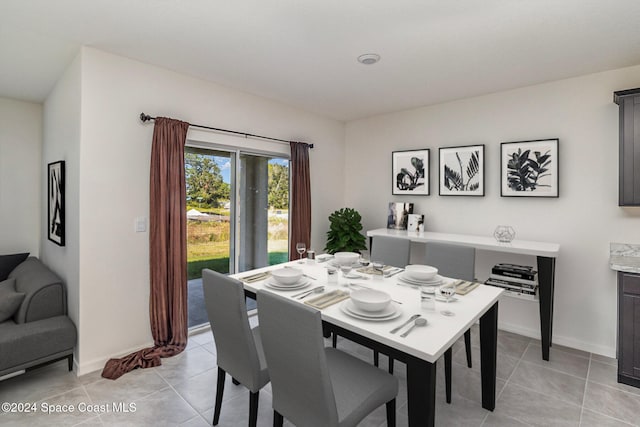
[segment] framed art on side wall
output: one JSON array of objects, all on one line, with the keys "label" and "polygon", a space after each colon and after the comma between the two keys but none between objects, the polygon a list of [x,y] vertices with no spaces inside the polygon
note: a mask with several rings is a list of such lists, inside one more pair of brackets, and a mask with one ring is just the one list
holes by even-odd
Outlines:
[{"label": "framed art on side wall", "polygon": [[540,140],[509,142],[501,143],[501,197],[546,197],[555,198],[559,197],[559,139],[544,139]]},{"label": "framed art on side wall", "polygon": [[48,239],[60,246],[65,246],[65,200],[64,196],[65,188],[65,161],[59,161],[48,164],[48,218],[47,227]]},{"label": "framed art on side wall", "polygon": [[396,151],[392,152],[392,195],[430,195],[429,170],[429,149],[418,150]]},{"label": "framed art on side wall", "polygon": [[476,145],[452,147],[444,147],[439,149],[439,195],[484,196],[484,144]]}]

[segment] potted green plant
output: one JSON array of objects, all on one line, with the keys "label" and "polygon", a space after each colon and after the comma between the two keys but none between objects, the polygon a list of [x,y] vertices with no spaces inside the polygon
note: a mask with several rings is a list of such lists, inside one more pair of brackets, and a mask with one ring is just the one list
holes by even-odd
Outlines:
[{"label": "potted green plant", "polygon": [[343,208],[334,212],[329,216],[330,226],[327,236],[327,241],[325,249],[327,253],[333,254],[337,252],[358,252],[366,249],[366,237],[359,232],[362,230],[361,217],[357,210],[350,208]]}]

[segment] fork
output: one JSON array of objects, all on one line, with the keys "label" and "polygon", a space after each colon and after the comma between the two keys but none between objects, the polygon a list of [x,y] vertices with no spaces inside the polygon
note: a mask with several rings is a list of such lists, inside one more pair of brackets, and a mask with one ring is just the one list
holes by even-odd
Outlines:
[{"label": "fork", "polygon": [[292,296],[293,298],[302,299],[314,293],[319,293],[324,291],[324,286],[320,286],[307,291],[303,292]]}]

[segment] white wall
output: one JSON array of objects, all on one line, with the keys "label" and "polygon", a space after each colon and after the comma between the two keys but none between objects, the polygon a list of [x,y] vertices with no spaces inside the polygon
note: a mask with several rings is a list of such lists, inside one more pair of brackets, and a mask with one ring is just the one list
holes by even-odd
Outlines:
[{"label": "white wall", "polygon": [[39,256],[40,250],[41,184],[42,124],[42,105],[0,97],[0,254],[28,252],[33,256]]},{"label": "white wall", "polygon": [[[617,207],[618,153],[618,108],[613,102],[612,91],[640,87],[640,67],[632,67],[504,92],[350,122],[346,127],[346,154],[345,159],[346,201],[363,215],[365,229],[384,227],[388,201],[414,202],[414,212],[426,214],[426,228],[430,231],[490,235],[498,224],[512,224],[519,239],[558,242],[561,246],[556,273],[554,342],[610,356],[615,356],[616,328],[616,290],[615,273],[608,268],[609,242],[640,243],[640,209]],[[501,198],[499,184],[500,142],[528,140],[559,137],[560,175],[560,197],[556,199],[522,198]],[[438,147],[485,143],[485,197],[438,197]],[[431,148],[431,195],[426,197],[391,196],[391,152],[396,150]],[[505,298],[500,303],[500,327],[539,338],[538,304]],[[485,252],[478,254],[477,276],[486,279],[488,267],[505,257]]]},{"label": "white wall", "polygon": [[82,84],[80,188],[80,302],[80,374],[101,368],[106,360],[152,343],[149,325],[149,280],[148,233],[134,233],[134,218],[149,215],[149,166],[153,125],[141,123],[138,115],[142,112],[155,116],[167,116],[199,124],[233,129],[285,139],[301,140],[314,143],[316,148],[311,152],[313,207],[312,245],[318,248],[324,247],[329,213],[343,206],[343,169],[334,162],[344,156],[344,125],[340,122],[304,112],[269,100],[219,86],[180,74],[88,48],[82,48]]},{"label": "white wall", "polygon": [[[80,254],[79,235],[79,190],[80,168],[81,70],[80,57],[76,57],[59,80],[45,101],[43,118],[44,128],[42,163],[39,175],[43,190],[41,198],[41,253],[43,262],[59,275],[66,284],[68,296],[68,312],[78,329],[79,337],[83,336],[83,326],[80,322],[79,308],[81,291],[79,277]],[[47,176],[46,172],[47,163],[65,160],[65,246],[61,247],[47,239]],[[82,341],[79,339],[75,352],[75,360],[77,364],[82,352]]]}]

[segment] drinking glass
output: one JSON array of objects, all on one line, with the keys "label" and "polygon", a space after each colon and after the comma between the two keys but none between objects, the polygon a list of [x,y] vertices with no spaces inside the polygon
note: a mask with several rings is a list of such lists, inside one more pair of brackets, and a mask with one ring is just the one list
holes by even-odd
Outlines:
[{"label": "drinking glass", "polygon": [[306,244],[301,242],[296,244],[296,251],[298,252],[299,256],[299,263],[303,263],[302,259],[302,255],[306,250]]},{"label": "drinking glass", "polygon": [[336,286],[338,283],[338,273],[336,268],[329,266],[327,268],[327,281],[328,285],[332,285]]},{"label": "drinking glass", "polygon": [[370,262],[367,251],[362,251],[360,254],[359,263],[363,268],[368,266],[370,263]]},{"label": "drinking glass", "polygon": [[379,261],[372,261],[372,266],[374,271],[373,278],[376,279],[382,279],[383,275],[384,263]]},{"label": "drinking glass", "polygon": [[348,287],[348,275],[351,271],[352,270],[352,266],[350,265],[341,265],[340,268],[341,271],[343,276],[344,281],[343,286]]},{"label": "drinking glass", "polygon": [[430,294],[426,294],[419,291],[420,292],[420,296],[421,308],[426,311],[431,312],[435,312],[435,300],[434,295]]},{"label": "drinking glass", "polygon": [[455,314],[451,311],[448,309],[448,305],[450,302],[451,298],[455,293],[456,292],[455,288],[451,286],[447,286],[447,287],[440,288],[440,293],[446,298],[447,308],[444,309],[446,310],[441,311],[441,314],[445,316],[454,316]]}]

